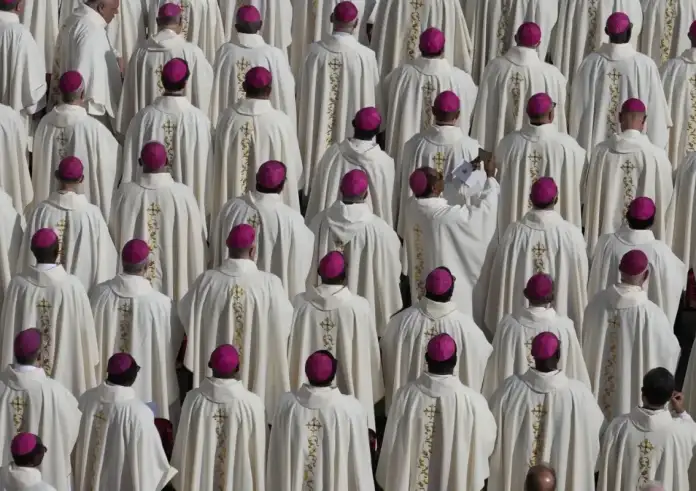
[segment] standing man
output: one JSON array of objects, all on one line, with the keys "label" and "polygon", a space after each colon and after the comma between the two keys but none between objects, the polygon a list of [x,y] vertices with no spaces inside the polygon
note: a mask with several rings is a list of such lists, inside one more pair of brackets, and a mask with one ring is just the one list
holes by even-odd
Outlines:
[{"label": "standing man", "polygon": [[56,491],[56,489],[45,481],[41,472],[37,469],[42,463],[47,452],[47,448],[43,444],[41,439],[35,434],[24,432],[16,435],[10,445],[12,461],[0,470],[0,486],[7,491],[23,490],[40,491]]},{"label": "standing man", "polygon": [[652,58],[659,67],[672,58],[679,57],[683,52],[691,47],[689,42],[694,25],[693,21],[696,17],[696,4],[687,0],[648,0],[642,2],[643,8],[643,20],[639,40],[639,51],[646,54]]}]

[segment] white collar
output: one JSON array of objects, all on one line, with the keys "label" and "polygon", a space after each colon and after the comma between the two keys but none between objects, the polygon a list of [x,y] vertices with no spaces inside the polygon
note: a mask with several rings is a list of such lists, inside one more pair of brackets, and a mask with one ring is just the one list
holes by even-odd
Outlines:
[{"label": "white collar", "polygon": [[84,3],[79,6],[84,18],[96,26],[106,29],[107,23],[103,17],[95,10]]},{"label": "white collar", "polygon": [[174,182],[173,178],[170,173],[166,172],[161,173],[143,173],[140,177],[138,183],[141,187],[148,189],[157,189],[171,186]]},{"label": "white collar", "polygon": [[12,367],[13,370],[18,373],[26,373],[35,371],[40,369],[42,368],[31,365],[27,365],[13,364]]},{"label": "white collar", "polygon": [[541,61],[535,48],[530,48],[519,46],[513,46],[503,55],[507,60],[518,66],[524,66],[541,63]]},{"label": "white collar", "polygon": [[261,35],[257,34],[237,33],[237,37],[239,45],[248,48],[258,48],[264,46],[267,44]]},{"label": "white collar", "polygon": [[20,22],[19,16],[18,14],[14,12],[0,11],[0,22],[10,24],[15,24]]},{"label": "white collar", "polygon": [[40,264],[36,264],[35,269],[42,272],[48,271],[53,269],[57,267],[58,266],[57,264],[43,263],[38,263]]}]

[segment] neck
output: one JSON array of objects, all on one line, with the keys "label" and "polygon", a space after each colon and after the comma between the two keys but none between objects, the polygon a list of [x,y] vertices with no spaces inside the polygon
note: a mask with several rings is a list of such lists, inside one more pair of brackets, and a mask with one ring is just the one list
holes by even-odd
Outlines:
[{"label": "neck", "polygon": [[60,192],[63,193],[72,192],[77,193],[77,186],[69,185],[61,185],[59,189]]},{"label": "neck", "polygon": [[440,126],[455,126],[457,122],[456,120],[454,121],[437,121],[436,120],[435,125]]},{"label": "neck", "polygon": [[655,411],[664,409],[665,405],[658,405],[646,403],[644,401],[643,407],[646,409]]},{"label": "neck", "polygon": [[333,32],[336,33],[343,33],[350,34],[353,32],[354,28],[352,27],[334,27]]},{"label": "neck", "polygon": [[180,90],[182,91],[165,91],[163,92],[163,96],[177,97],[184,96],[184,90]]},{"label": "neck", "polygon": [[268,100],[270,99],[270,95],[260,95],[252,96],[247,94],[246,97],[247,99],[256,100]]}]

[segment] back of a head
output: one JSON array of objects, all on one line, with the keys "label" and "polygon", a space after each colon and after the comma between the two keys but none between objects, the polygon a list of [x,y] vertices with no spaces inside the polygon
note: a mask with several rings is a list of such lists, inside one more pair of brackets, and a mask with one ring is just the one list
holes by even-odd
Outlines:
[{"label": "back of a head", "polygon": [[550,465],[544,464],[540,464],[530,468],[525,479],[524,488],[525,491],[556,491],[556,477],[555,470]]},{"label": "back of a head", "polygon": [[648,371],[643,378],[641,392],[645,403],[650,406],[661,407],[667,404],[673,395],[675,388],[675,381],[673,376],[670,371],[663,367],[657,367]]},{"label": "back of a head", "polygon": [[252,5],[242,5],[237,11],[235,22],[235,27],[238,32],[242,34],[255,34],[262,28],[262,19],[259,11]]},{"label": "back of a head", "polygon": [[630,41],[632,34],[632,28],[633,26],[628,15],[623,12],[613,12],[607,19],[605,26],[605,32],[609,38],[611,44],[626,44]]}]

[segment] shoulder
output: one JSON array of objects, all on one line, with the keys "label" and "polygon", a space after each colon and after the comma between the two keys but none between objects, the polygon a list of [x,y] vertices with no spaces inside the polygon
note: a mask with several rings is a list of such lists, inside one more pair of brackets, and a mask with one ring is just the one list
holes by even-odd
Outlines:
[{"label": "shoulder", "polygon": [[553,79],[555,81],[564,85],[567,84],[567,79],[557,67],[551,64],[543,62],[545,74],[546,76]]},{"label": "shoulder", "polygon": [[658,72],[658,67],[654,60],[649,56],[641,52],[637,52],[635,56],[635,60],[636,64],[644,65],[647,68],[656,72]]}]

